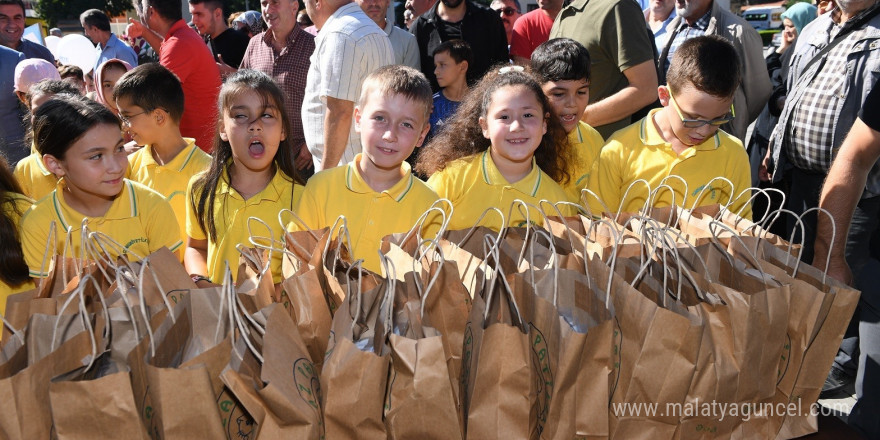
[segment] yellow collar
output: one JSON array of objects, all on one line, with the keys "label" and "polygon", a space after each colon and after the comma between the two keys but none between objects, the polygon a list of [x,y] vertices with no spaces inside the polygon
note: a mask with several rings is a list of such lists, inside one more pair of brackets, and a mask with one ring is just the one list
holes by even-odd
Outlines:
[{"label": "yellow collar", "polygon": [[[364,194],[365,193],[375,193],[376,191],[371,188],[363,178],[357,165],[363,158],[363,153],[358,153],[352,161],[346,165],[345,177],[345,181],[347,189],[353,192]],[[410,165],[404,161],[401,166],[405,174],[401,179],[390,188],[382,192],[390,197],[397,202],[401,202],[410,191],[415,183]]]},{"label": "yellow collar", "polygon": [[[107,212],[102,218],[107,219],[122,219],[134,217],[138,216],[138,206],[134,191],[134,183],[127,179],[123,179],[123,189],[113,202]],[[84,217],[88,217],[79,213],[68,205],[63,199],[63,192],[65,183],[62,178],[51,195],[53,207],[63,229],[58,232],[65,231],[70,227],[78,229],[80,220],[72,223],[75,218],[68,219],[64,212]]]},{"label": "yellow collar", "polygon": [[499,170],[492,159],[490,152],[487,150],[482,153],[480,157],[482,175],[486,183],[490,185],[496,185],[509,186],[525,194],[535,197],[540,187],[543,173],[537,165],[533,156],[532,161],[532,169],[524,178],[517,182],[513,183],[509,183]]},{"label": "yellow collar", "polygon": [[[195,154],[198,147],[195,146],[195,139],[191,138],[183,138],[187,144],[181,152],[176,155],[171,161],[165,164],[165,168],[173,169],[179,172],[182,172]],[[144,146],[144,164],[147,166],[161,166],[154,158],[152,152],[153,146],[150,144]]]},{"label": "yellow collar", "polygon": [[[294,182],[281,171],[276,169],[274,176],[263,190],[256,194],[253,198],[259,200],[273,202],[280,200],[281,196],[287,191],[293,191]],[[231,165],[231,159],[224,168],[223,174],[218,183],[217,194],[226,194],[244,201],[242,196],[231,186],[228,174],[228,170]]]}]

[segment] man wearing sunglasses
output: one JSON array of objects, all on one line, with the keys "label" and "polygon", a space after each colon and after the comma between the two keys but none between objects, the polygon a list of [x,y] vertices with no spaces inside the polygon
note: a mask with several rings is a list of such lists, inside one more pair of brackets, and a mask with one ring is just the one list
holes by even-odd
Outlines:
[{"label": "man wearing sunglasses", "polygon": [[504,25],[508,45],[511,45],[512,32],[515,22],[517,22],[522,15],[517,0],[493,0],[489,7],[497,13],[498,13]]},{"label": "man wearing sunglasses", "polygon": [[735,50],[730,43],[718,36],[704,36],[691,39],[683,43],[675,55],[668,73],[668,85],[658,87],[658,96],[663,108],[651,110],[647,117],[615,133],[603,148],[591,172],[588,187],[599,196],[589,200],[592,213],[607,212],[637,212],[644,206],[676,206],[688,207],[716,204],[729,205],[730,211],[751,218],[751,208],[746,197],[738,196],[751,185],[748,157],[740,141],[718,128],[734,119],[733,99],[740,82],[740,63]]}]

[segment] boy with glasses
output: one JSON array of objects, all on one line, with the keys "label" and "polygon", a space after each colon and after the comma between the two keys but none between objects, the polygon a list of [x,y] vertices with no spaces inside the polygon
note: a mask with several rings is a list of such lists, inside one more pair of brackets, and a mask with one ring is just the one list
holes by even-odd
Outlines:
[{"label": "boy with glasses", "polygon": [[[740,82],[740,62],[733,45],[718,36],[705,36],[687,40],[676,51],[667,75],[668,85],[657,87],[662,108],[653,110],[645,118],[613,134],[603,148],[591,174],[588,188],[595,192],[604,204],[590,196],[589,205],[595,216],[602,212],[638,212],[650,198],[653,206],[669,206],[673,203],[686,208],[714,204],[726,205],[733,199],[730,210],[747,218],[751,218],[751,206],[746,204],[749,195],[738,196],[751,185],[748,157],[740,141],[718,128],[734,118],[733,97]],[[645,180],[653,191],[663,184],[668,185],[652,196],[647,186],[637,182],[627,195],[627,189],[638,180]]]}]

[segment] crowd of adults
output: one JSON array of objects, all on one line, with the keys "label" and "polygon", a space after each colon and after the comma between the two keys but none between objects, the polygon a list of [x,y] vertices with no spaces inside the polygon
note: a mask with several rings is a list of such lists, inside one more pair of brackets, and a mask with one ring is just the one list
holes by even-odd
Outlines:
[{"label": "crowd of adults", "polygon": [[[209,152],[215,135],[217,96],[223,78],[240,68],[260,70],[274,78],[284,91],[298,167],[305,175],[351,161],[361,148],[351,120],[364,77],[387,64],[405,64],[420,69],[438,92],[434,52],[445,41],[464,40],[473,54],[466,73],[471,84],[500,62],[527,65],[533,50],[548,39],[565,36],[584,44],[591,56],[589,104],[580,118],[606,137],[644,116],[657,102],[657,87],[664,84],[671,57],[685,40],[703,35],[717,35],[732,43],[742,63],[742,80],[733,102],[734,119],[722,128],[747,146],[753,162],[753,184],[781,189],[786,195],[785,207],[798,214],[818,206],[828,210],[831,217],[808,215],[804,222],[804,260],[822,268],[829,257],[831,275],[852,284],[872,256],[880,253],[876,239],[880,217],[880,130],[875,99],[868,99],[880,72],[880,7],[877,0],[839,0],[823,3],[821,11],[806,3],[795,4],[784,15],[783,44],[765,59],[762,38],[750,24],[715,0],[571,0],[538,0],[537,9],[525,12],[517,0],[493,0],[489,8],[470,0],[407,0],[397,15],[389,0],[304,0],[304,14],[298,0],[261,0],[261,10],[227,15],[222,0],[188,0],[192,23],[184,21],[180,0],[135,0],[138,19],[130,20],[123,40],[111,31],[109,18],[99,10],[87,10],[79,17],[85,34],[96,46],[95,70],[107,60],[119,59],[134,67],[145,59],[143,47],[137,52],[124,42],[142,38],[158,57],[157,61],[180,77],[185,98],[181,132]],[[864,294],[826,385],[830,391],[854,378],[858,401],[848,420],[871,437],[880,437],[880,419],[876,418],[880,388],[880,288],[860,285]],[[16,64],[37,57],[55,64],[55,58],[47,48],[23,38],[26,11],[21,0],[0,0],[0,148],[11,166],[28,154],[22,110],[13,91]],[[758,119],[751,138],[746,138],[750,125]],[[837,224],[837,233],[832,235],[831,218]]]}]

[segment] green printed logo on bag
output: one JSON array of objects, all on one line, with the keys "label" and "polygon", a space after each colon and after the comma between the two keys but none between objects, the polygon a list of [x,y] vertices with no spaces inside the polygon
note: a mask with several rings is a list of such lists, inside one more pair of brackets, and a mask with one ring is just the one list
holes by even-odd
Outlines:
[{"label": "green printed logo on bag", "polygon": [[532,323],[530,323],[532,338],[531,337],[532,359],[532,363],[536,366],[537,378],[537,420],[539,421],[538,430],[539,433],[543,431],[543,426],[546,421],[549,408],[552,397],[554,382],[552,368],[550,364],[549,350],[543,333]]},{"label": "green printed logo on bag", "polygon": [[301,358],[295,361],[293,365],[293,372],[295,384],[301,398],[312,407],[317,410],[320,408],[322,397],[319,379],[313,364],[309,359]]},{"label": "green printed logo on bag", "polygon": [[251,416],[245,411],[228,389],[224,388],[217,399],[218,407],[220,411],[223,426],[228,440],[250,440],[254,438],[255,430],[255,423]]}]

